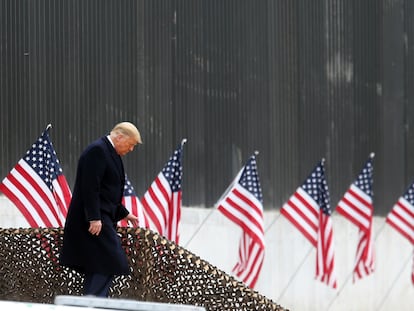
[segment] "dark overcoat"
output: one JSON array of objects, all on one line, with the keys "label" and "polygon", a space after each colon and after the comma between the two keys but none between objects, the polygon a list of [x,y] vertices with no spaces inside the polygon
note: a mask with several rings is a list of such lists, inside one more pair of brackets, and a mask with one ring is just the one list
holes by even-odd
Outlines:
[{"label": "dark overcoat", "polygon": [[[129,274],[129,268],[125,252],[121,246],[120,239],[116,231],[116,223],[128,215],[128,210],[121,204],[125,180],[124,170],[121,158],[117,153],[107,137],[102,137],[88,146],[81,155],[79,159],[75,184],[64,228],[63,244],[60,256],[60,264],[71,268],[82,273],[99,273],[107,275]],[[99,236],[93,235],[88,232],[90,220],[101,220],[103,225]]]}]

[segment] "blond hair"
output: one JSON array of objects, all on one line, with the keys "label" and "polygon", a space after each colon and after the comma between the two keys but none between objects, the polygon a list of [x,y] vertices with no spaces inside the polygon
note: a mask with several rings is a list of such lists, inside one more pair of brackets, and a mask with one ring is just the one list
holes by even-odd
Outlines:
[{"label": "blond hair", "polygon": [[141,136],[139,131],[134,124],[133,124],[129,122],[123,122],[116,124],[111,131],[111,135],[116,135],[121,134],[132,138],[135,139],[137,144],[142,144],[142,141]]}]

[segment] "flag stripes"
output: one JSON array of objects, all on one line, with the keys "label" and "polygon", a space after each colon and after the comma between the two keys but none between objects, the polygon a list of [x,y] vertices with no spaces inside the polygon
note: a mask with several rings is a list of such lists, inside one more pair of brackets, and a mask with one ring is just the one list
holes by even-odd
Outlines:
[{"label": "flag stripes", "polygon": [[319,224],[319,208],[317,203],[312,199],[310,195],[306,193],[303,189],[299,187],[296,191],[291,197],[283,206],[281,210],[281,214],[287,218],[309,241],[313,246],[317,247],[317,241]]},{"label": "flag stripes", "polygon": [[[396,230],[404,237],[414,246],[414,181],[408,188],[405,192],[398,200],[394,205],[392,209],[386,218],[386,222]],[[411,276],[412,283],[414,284],[414,255],[413,260]]]},{"label": "flag stripes", "polygon": [[334,268],[334,258],[333,231],[330,206],[329,192],[325,176],[324,163],[324,159],[322,159],[307,178],[304,182],[281,208],[281,214],[289,220],[316,249],[316,267],[315,278],[331,287],[336,288],[337,286],[336,276]]},{"label": "flag stripes", "polygon": [[410,204],[410,202],[403,197],[401,197],[391,210],[386,219],[386,222],[390,225],[409,241],[412,244],[414,244],[414,205]]},{"label": "flag stripes", "polygon": [[179,223],[181,219],[181,212],[182,192],[180,191],[178,192],[174,192],[172,193],[172,197],[169,206],[169,210],[170,220],[169,218],[167,229],[168,229],[167,236],[168,237],[172,240],[176,240],[178,243],[179,239],[179,233],[178,229],[179,227]]},{"label": "flag stripes", "polygon": [[181,217],[181,211],[182,193],[181,189],[182,171],[182,154],[183,146],[187,139],[183,139],[181,143],[174,152],[162,170],[142,197],[141,202],[146,220],[149,222],[147,228],[155,231],[173,241],[179,243],[179,225]]},{"label": "flag stripes", "polygon": [[71,202],[71,191],[66,179],[66,177],[62,174],[57,176],[57,178],[52,181],[52,185],[54,190],[53,194],[58,207],[58,209],[60,212],[61,217],[63,220],[62,224],[63,223],[68,211],[70,200]]},{"label": "flag stripes", "polygon": [[338,207],[337,211],[339,212],[357,226],[363,230],[369,230],[373,213],[372,199],[355,185],[353,183],[345,194],[341,201],[338,203]]},{"label": "flag stripes", "polygon": [[372,189],[373,177],[373,168],[372,161],[375,154],[372,153],[354,182],[351,185],[338,204],[336,210],[337,212],[345,217],[359,228],[359,240],[357,248],[354,268],[353,273],[353,281],[357,280],[369,275],[374,272],[375,260],[375,255],[372,234],[373,210],[374,212],[373,201],[373,193]]},{"label": "flag stripes", "polygon": [[235,179],[227,189],[216,205],[218,210],[225,216],[239,226],[243,230],[239,245],[239,259],[233,269],[236,276],[249,286],[253,288],[258,280],[264,259],[265,245],[264,237],[263,216],[262,194],[258,175],[255,155],[252,155],[244,167],[237,175]]},{"label": "flag stripes", "polygon": [[359,240],[357,248],[355,264],[354,275],[355,279],[360,279],[369,275],[374,271],[375,258],[375,254],[373,250],[373,242],[371,232],[365,232],[361,230],[359,232]]},{"label": "flag stripes", "polygon": [[168,182],[161,172],[153,182],[147,191],[141,199],[141,203],[143,207],[149,222],[149,228],[167,237],[167,227],[169,223],[169,203],[172,198],[172,192],[169,186]]},{"label": "flag stripes", "polygon": [[264,241],[263,216],[263,211],[261,207],[261,203],[247,190],[237,183],[233,189],[228,195],[218,208],[225,216],[241,227],[243,231],[248,233],[253,239],[257,243],[263,246],[265,245]]},{"label": "flag stripes", "polygon": [[0,185],[0,191],[4,193],[17,207],[31,227],[62,227],[64,224],[68,207],[71,197],[71,192],[63,173],[48,134],[48,127],[22,158],[4,179]]},{"label": "flag stripes", "polygon": [[264,253],[265,255],[264,247],[255,242],[250,237],[248,233],[243,233],[240,241],[239,248],[239,260],[236,264],[232,270],[238,278],[246,284],[250,284],[251,287],[254,287],[259,277],[260,273],[264,260]]},{"label": "flag stripes", "polygon": [[319,222],[321,228],[318,232],[317,246],[316,269],[316,279],[326,284],[331,287],[336,288],[337,284],[336,275],[334,270],[335,262],[334,258],[333,237],[333,230],[331,218],[324,213],[320,213]]}]

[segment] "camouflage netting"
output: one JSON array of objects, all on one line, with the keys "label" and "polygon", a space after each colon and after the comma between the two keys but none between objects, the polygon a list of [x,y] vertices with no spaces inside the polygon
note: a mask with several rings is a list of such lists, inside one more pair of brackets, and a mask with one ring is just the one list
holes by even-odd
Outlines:
[{"label": "camouflage netting", "polygon": [[[128,276],[116,277],[110,292],[111,297],[158,302],[196,305],[205,307],[206,310],[285,310],[285,309],[188,251],[159,235],[148,230],[137,228],[119,228],[118,232],[122,240],[122,244],[128,256],[132,274]],[[45,303],[52,303],[55,295],[81,295],[83,276],[72,270],[59,266],[58,262],[59,250],[62,240],[63,228],[44,228],[32,229],[0,229],[0,300],[27,301]]]}]

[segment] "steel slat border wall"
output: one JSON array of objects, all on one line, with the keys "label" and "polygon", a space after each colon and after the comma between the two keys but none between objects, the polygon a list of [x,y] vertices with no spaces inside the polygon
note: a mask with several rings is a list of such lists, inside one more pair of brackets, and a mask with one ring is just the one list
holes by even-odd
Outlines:
[{"label": "steel slat border wall", "polygon": [[408,182],[414,179],[414,162],[412,161],[414,153],[414,104],[413,106],[414,98],[414,90],[413,86],[414,80],[414,21],[413,17],[414,15],[414,1],[403,1],[403,6],[402,10],[403,14],[404,32],[403,37],[404,35],[404,74],[403,72],[404,80],[403,87],[404,99],[404,125],[405,139],[404,143],[405,157],[404,167],[405,181]]},{"label": "steel slat border wall", "polygon": [[[127,119],[137,123],[143,134],[144,145],[125,159],[128,174],[139,194],[143,194],[182,138],[189,138],[184,153],[184,205],[209,206],[213,205],[254,150],[259,150],[258,163],[266,208],[278,208],[291,195],[321,157],[325,157],[333,207],[353,180],[371,151],[376,152],[374,178],[376,212],[384,215],[414,176],[413,154],[413,76],[414,36],[412,24],[414,5],[410,2],[323,0],[268,1],[236,0],[223,1],[145,0],[58,0],[0,0],[0,114],[1,178],[6,175],[48,123],[52,123],[51,136],[69,182],[73,183],[78,155],[90,141],[106,133],[116,121]],[[399,45],[394,55],[391,43]]]}]

